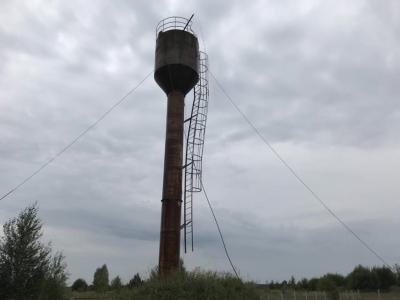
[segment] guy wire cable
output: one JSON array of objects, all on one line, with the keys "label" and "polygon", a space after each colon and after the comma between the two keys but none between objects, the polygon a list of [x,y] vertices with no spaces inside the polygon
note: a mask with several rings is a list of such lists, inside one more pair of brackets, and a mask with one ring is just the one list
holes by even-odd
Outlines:
[{"label": "guy wire cable", "polygon": [[310,193],[323,207],[330,215],[334,218],[355,238],[370,252],[387,267],[392,270],[394,270],[389,263],[380,255],[366,242],[348,225],[320,198],[317,194],[284,159],[265,137],[261,133],[257,128],[250,120],[246,115],[238,106],[233,100],[214,75],[210,69],[210,73],[219,88],[232,105],[239,113],[242,117],[254,131],[256,134],[272,152],[290,172]]},{"label": "guy wire cable", "polygon": [[226,256],[234,272],[237,279],[241,280],[241,279],[238,274],[235,267],[234,266],[226,246],[221,229],[220,228],[217,218],[215,214],[212,206],[206,191],[204,187],[202,179],[200,177],[200,181],[202,188],[203,192],[207,201],[208,205],[210,209],[216,225],[221,239]]},{"label": "guy wire cable", "polygon": [[32,173],[2,196],[0,197],[0,201],[4,199],[13,193],[21,187],[39,173],[60,156],[70,148],[99,123],[110,113],[125,100],[130,95],[136,91],[146,80],[154,71],[149,72],[136,86],[131,89],[121,98],[116,102],[108,109],[94,122],[84,130],[76,137],[69,143],[52,157],[44,163]]}]

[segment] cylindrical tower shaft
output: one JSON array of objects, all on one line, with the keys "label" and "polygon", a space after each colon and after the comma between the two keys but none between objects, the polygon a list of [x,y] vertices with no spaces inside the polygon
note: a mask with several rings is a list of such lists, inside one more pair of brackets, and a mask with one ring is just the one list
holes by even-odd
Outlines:
[{"label": "cylindrical tower shaft", "polygon": [[165,152],[162,201],[161,230],[159,260],[159,272],[161,277],[166,277],[179,266],[180,242],[180,228],[181,214],[182,192],[182,170],[183,148],[184,105],[184,99],[185,95],[179,91],[173,91],[168,94],[166,129]]},{"label": "cylindrical tower shaft", "polygon": [[162,279],[179,269],[182,190],[183,139],[184,117],[184,97],[195,85],[199,79],[198,69],[199,61],[199,49],[197,37],[187,30],[190,20],[176,17],[163,20],[157,28],[157,35],[155,57],[155,70],[154,77],[156,81],[168,97],[167,110],[166,133],[162,201],[159,262],[159,274]]}]

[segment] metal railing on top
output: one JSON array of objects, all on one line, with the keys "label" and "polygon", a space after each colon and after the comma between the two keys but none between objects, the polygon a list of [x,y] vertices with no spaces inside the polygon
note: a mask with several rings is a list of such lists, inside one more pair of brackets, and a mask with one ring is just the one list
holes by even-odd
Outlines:
[{"label": "metal railing on top", "polygon": [[171,30],[182,30],[187,31],[195,35],[191,27],[192,23],[192,18],[188,19],[183,17],[173,16],[174,17],[169,17],[164,19],[159,22],[156,28],[156,35],[157,37],[160,32],[163,32]]}]

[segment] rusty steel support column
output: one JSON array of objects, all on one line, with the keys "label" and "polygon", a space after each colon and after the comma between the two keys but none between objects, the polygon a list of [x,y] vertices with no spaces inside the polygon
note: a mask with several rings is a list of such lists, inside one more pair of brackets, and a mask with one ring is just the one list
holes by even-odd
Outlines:
[{"label": "rusty steel support column", "polygon": [[159,273],[161,278],[165,278],[173,272],[178,270],[179,266],[180,250],[180,232],[182,193],[182,172],[183,150],[184,111],[184,99],[185,95],[179,91],[173,90],[168,95],[166,129],[165,151],[164,166],[163,185],[162,200],[161,227],[160,240],[159,265]]}]

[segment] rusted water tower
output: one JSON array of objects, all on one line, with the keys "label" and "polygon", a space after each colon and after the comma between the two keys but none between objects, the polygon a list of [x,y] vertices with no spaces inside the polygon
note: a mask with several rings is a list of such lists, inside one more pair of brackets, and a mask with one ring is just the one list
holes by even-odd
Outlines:
[{"label": "rusted water tower", "polygon": [[190,26],[191,20],[179,17],[173,17],[162,20],[158,25],[156,31],[157,35],[155,57],[155,70],[154,79],[167,95],[167,106],[166,129],[163,183],[159,262],[159,275],[164,278],[179,268],[182,194],[183,141],[184,135],[184,104],[185,95],[195,86],[199,79],[199,46],[197,38],[193,33]]}]

